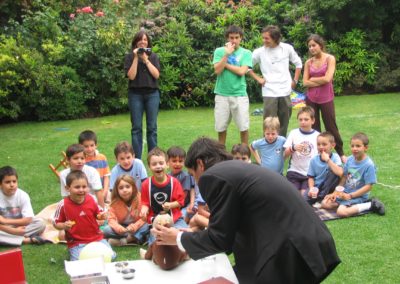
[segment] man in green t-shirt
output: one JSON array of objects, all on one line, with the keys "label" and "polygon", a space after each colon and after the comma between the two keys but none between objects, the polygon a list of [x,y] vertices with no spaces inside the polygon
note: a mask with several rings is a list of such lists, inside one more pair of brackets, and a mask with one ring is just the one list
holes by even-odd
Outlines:
[{"label": "man in green t-shirt", "polygon": [[217,79],[214,91],[215,95],[215,108],[214,112],[215,118],[215,128],[218,133],[218,139],[220,143],[225,145],[228,125],[232,117],[240,132],[241,143],[248,144],[249,114],[249,100],[247,95],[245,75],[250,67],[252,69],[252,52],[239,46],[243,36],[243,31],[238,26],[229,26],[225,33],[225,36],[228,42],[222,47],[217,48],[214,52],[213,63],[215,72],[217,75]]}]

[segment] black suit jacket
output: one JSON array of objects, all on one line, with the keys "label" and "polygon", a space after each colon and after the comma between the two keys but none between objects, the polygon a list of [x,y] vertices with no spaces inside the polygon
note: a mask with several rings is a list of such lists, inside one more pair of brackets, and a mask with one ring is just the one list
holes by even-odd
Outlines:
[{"label": "black suit jacket", "polygon": [[207,170],[201,177],[199,181],[200,192],[210,208],[211,215],[208,229],[197,233],[183,233],[181,240],[184,247],[192,259],[199,259],[215,253],[233,251],[235,259],[235,270],[240,283],[316,283],[322,281],[340,262],[332,236],[326,226],[316,215],[313,210],[302,198],[297,190],[283,177],[271,171],[256,165],[247,164],[241,161],[226,161],[217,164]]}]

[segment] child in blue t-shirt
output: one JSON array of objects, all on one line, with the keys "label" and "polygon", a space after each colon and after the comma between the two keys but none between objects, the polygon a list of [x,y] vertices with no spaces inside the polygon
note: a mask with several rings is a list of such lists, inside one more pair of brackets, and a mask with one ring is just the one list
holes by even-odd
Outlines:
[{"label": "child in blue t-shirt", "polygon": [[147,174],[146,169],[143,163],[140,159],[135,158],[135,154],[133,148],[131,144],[125,141],[124,141],[117,144],[114,150],[114,153],[118,164],[114,166],[111,171],[110,182],[110,189],[114,189],[114,184],[118,177],[124,174],[130,175],[135,181],[136,186],[140,193],[142,184],[142,182],[147,179]]},{"label": "child in blue t-shirt", "polygon": [[340,179],[343,175],[342,163],[340,157],[337,153],[331,153],[335,146],[334,136],[328,132],[323,132],[317,136],[317,149],[319,154],[311,159],[307,175],[308,175],[308,188],[304,195],[304,197],[308,203],[313,204],[317,201],[321,201],[325,196],[333,191],[338,184]]},{"label": "child in blue t-shirt", "polygon": [[264,167],[283,175],[284,159],[284,150],[283,146],[286,140],[286,138],[282,136],[279,136],[280,124],[278,117],[266,117],[263,124],[264,138],[259,139],[251,143],[250,149],[257,163]]},{"label": "child in blue t-shirt", "polygon": [[202,197],[198,187],[199,186],[195,185],[196,197],[195,203],[197,208],[196,213],[190,221],[189,225],[191,230],[194,231],[199,231],[203,230],[208,227],[210,215],[210,212],[208,207],[206,203]]},{"label": "child in blue t-shirt", "polygon": [[369,140],[366,134],[359,132],[354,135],[351,139],[351,148],[352,156],[349,157],[344,167],[344,175],[340,181],[339,185],[344,187],[344,191],[340,193],[336,191],[326,196],[322,202],[322,208],[329,209],[337,209],[337,214],[342,217],[347,217],[359,214],[361,212],[369,210],[380,215],[385,215],[385,209],[384,204],[375,198],[370,201],[368,201],[369,194],[372,188],[372,185],[376,183],[376,177],[375,166],[373,162],[369,157],[366,152],[368,149]]},{"label": "child in blue t-shirt", "polygon": [[180,147],[173,146],[168,149],[167,153],[168,159],[168,164],[170,171],[170,175],[178,179],[180,182],[184,191],[185,196],[185,200],[184,204],[181,209],[182,215],[187,223],[189,222],[190,218],[194,215],[195,193],[194,185],[192,184],[192,180],[190,174],[183,170],[186,156],[185,150]]}]

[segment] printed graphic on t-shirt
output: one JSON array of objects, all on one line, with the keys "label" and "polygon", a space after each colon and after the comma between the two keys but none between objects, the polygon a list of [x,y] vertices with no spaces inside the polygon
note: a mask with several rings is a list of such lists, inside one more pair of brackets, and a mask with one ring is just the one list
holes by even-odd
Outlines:
[{"label": "printed graphic on t-shirt", "polygon": [[232,54],[230,55],[229,56],[227,62],[228,64],[236,66],[240,66],[240,57],[238,55]]},{"label": "printed graphic on t-shirt", "polygon": [[166,202],[168,198],[168,194],[163,192],[157,192],[153,194],[153,196],[156,202],[161,205],[165,203]]},{"label": "printed graphic on t-shirt", "polygon": [[22,218],[22,215],[21,208],[17,207],[0,207],[0,215],[8,219],[17,219]]},{"label": "printed graphic on t-shirt", "polygon": [[303,156],[308,156],[312,153],[313,147],[312,143],[311,143],[308,141],[304,141],[300,144],[302,145],[302,149],[299,151],[298,152]]},{"label": "printed graphic on t-shirt", "polygon": [[346,179],[346,183],[347,187],[353,189],[357,189],[358,187],[359,180],[361,179],[360,173],[355,169],[349,169],[348,172]]}]

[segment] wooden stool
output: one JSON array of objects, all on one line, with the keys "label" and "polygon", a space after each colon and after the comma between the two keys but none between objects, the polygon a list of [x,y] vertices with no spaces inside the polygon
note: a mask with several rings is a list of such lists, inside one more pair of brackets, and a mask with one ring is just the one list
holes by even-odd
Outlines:
[{"label": "wooden stool", "polygon": [[57,177],[59,180],[60,175],[58,170],[61,166],[67,169],[68,165],[66,154],[63,150],[61,153],[63,159],[61,159],[59,163],[55,166],[52,165],[54,164],[49,164],[49,167],[52,171]]}]

